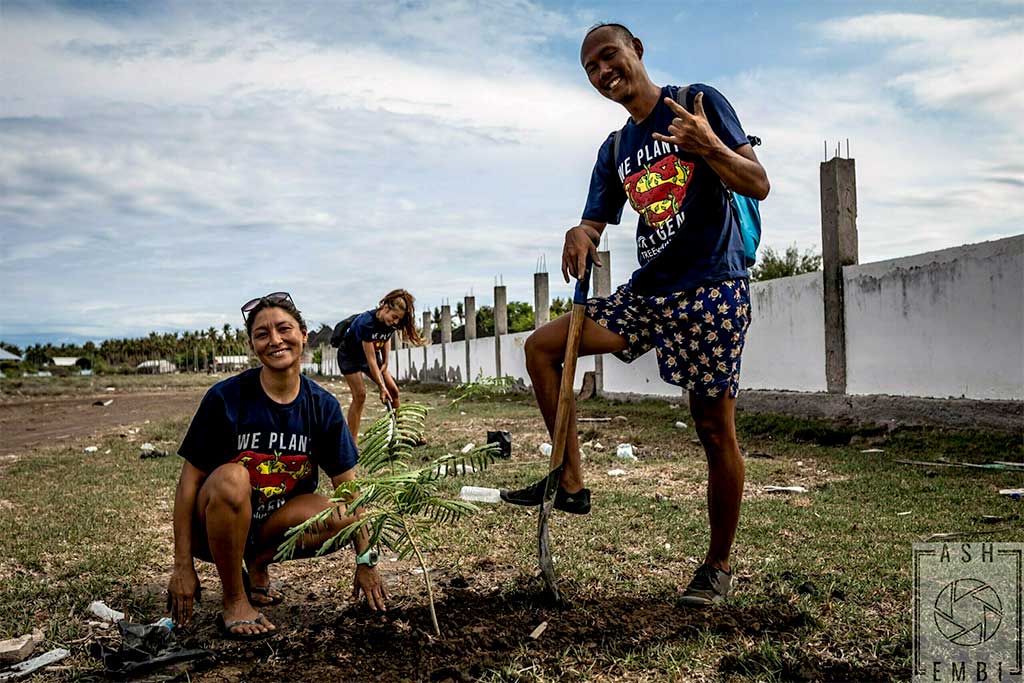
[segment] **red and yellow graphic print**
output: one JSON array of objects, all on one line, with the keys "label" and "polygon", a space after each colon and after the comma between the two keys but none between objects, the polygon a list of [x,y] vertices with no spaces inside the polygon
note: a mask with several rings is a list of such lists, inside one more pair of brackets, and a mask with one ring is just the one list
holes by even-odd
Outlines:
[{"label": "red and yellow graphic print", "polygon": [[673,216],[680,212],[694,168],[694,163],[681,161],[673,154],[669,154],[641,170],[626,177],[623,182],[625,191],[634,210],[642,216],[650,227],[655,228],[662,226]]},{"label": "red and yellow graphic print", "polygon": [[282,496],[294,490],[298,481],[313,474],[313,467],[306,455],[282,455],[276,451],[274,455],[264,454],[249,450],[239,454],[232,462],[238,462],[247,468],[253,490],[259,492],[258,505],[261,506],[269,500]]}]

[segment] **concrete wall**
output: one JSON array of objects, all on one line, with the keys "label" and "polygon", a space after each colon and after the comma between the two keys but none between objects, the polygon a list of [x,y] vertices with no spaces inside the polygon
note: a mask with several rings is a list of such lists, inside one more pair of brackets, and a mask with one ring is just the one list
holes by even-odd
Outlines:
[{"label": "concrete wall", "polygon": [[817,272],[751,284],[751,321],[741,361],[741,388],[786,390],[819,392],[826,390],[825,364],[824,310],[821,272]]},{"label": "concrete wall", "polygon": [[[843,267],[843,288],[845,299],[846,381],[847,393],[1024,401],[1024,235],[881,262]],[[811,392],[826,392],[823,277],[821,272],[751,284],[752,319],[742,360],[741,388]],[[604,393],[678,397],[681,390],[660,380],[653,352],[628,365],[609,355],[604,357]],[[465,368],[465,342],[452,342],[447,349],[448,369],[457,369],[463,381],[496,375],[494,337],[470,340],[471,368]],[[501,336],[502,373],[528,381],[523,346],[529,332]],[[423,349],[400,350],[399,377],[406,380],[422,377]],[[441,375],[441,345],[427,346],[428,368]],[[584,372],[595,369],[593,357],[579,360],[577,387]]]},{"label": "concrete wall", "polygon": [[1008,238],[843,269],[846,310],[848,393],[1024,400],[1024,235]]}]

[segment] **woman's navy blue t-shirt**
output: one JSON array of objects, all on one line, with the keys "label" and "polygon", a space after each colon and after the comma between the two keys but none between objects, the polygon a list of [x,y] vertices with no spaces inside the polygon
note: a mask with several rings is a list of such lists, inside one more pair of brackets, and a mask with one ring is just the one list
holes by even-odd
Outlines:
[{"label": "woman's navy blue t-shirt", "polygon": [[349,358],[360,359],[365,363],[365,358],[361,344],[365,342],[371,342],[376,350],[380,351],[395,332],[394,328],[388,326],[377,318],[375,308],[360,314],[354,319],[346,331],[343,342],[344,355]]},{"label": "woman's navy blue t-shirt", "polygon": [[315,492],[319,481],[318,467],[331,478],[356,466],[358,453],[337,399],[313,381],[301,375],[298,396],[289,404],[278,404],[266,395],[259,381],[260,368],[254,368],[217,383],[207,391],[177,452],[203,473],[208,473],[228,462],[241,462],[249,472],[254,494],[254,517],[261,520],[297,494]]},{"label": "woman's navy blue t-shirt", "polygon": [[[583,218],[602,223],[619,224],[626,199],[640,215],[636,232],[637,254],[640,267],[633,274],[629,286],[639,294],[665,294],[694,288],[706,283],[747,276],[743,244],[738,222],[720,178],[701,156],[686,152],[676,145],[655,140],[652,133],[668,134],[668,127],[675,115],[662,98],[675,99],[678,86],[665,86],[657,104],[648,117],[639,123],[630,119],[622,129],[618,157],[612,160],[614,133],[601,145],[593,171]],[[732,150],[749,143],[733,108],[720,92],[704,84],[690,85],[685,101],[687,110],[693,112],[693,100],[698,92],[703,92],[703,107],[713,131]]]}]

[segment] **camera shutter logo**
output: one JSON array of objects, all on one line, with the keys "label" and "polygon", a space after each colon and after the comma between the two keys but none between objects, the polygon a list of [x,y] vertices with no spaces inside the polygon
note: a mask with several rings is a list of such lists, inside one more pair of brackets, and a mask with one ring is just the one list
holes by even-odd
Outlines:
[{"label": "camera shutter logo", "polygon": [[951,582],[945,586],[936,598],[934,616],[935,622],[940,632],[952,643],[963,646],[972,646],[981,644],[994,636],[1002,622],[1002,603],[996,591],[989,585],[979,580],[971,578],[962,578]]}]

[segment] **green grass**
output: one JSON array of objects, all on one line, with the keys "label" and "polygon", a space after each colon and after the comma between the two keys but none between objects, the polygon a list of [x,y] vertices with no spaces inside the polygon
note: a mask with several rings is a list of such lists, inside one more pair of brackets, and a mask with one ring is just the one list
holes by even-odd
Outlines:
[{"label": "green grass", "polygon": [[[743,450],[772,456],[746,459],[746,494],[734,552],[736,596],[712,617],[690,615],[671,607],[702,557],[707,543],[704,457],[692,429],[675,429],[676,420],[692,423],[685,409],[662,400],[628,403],[594,400],[580,404],[580,415],[626,419],[582,424],[581,440],[589,443],[584,470],[594,494],[594,513],[584,518],[554,515],[551,530],[558,568],[577,621],[600,620],[610,609],[630,620],[650,614],[650,626],[627,625],[632,636],[604,643],[570,642],[541,656],[527,643],[513,648],[482,671],[483,681],[632,680],[706,680],[773,681],[810,679],[908,678],[910,659],[910,545],[935,533],[962,532],[970,539],[1024,542],[1020,503],[998,494],[998,489],[1021,486],[1021,473],[895,464],[894,459],[977,461],[1024,459],[1020,436],[927,429],[878,430],[811,420],[741,414],[738,425]],[[0,466],[5,487],[0,494],[0,639],[43,626],[50,646],[72,646],[70,680],[95,670],[81,643],[88,641],[85,610],[91,599],[104,599],[142,620],[159,616],[161,598],[143,587],[164,582],[170,567],[170,517],[179,459],[138,460],[138,445],[148,440],[172,452],[188,424],[188,419],[143,425],[135,441],[112,435],[91,455],[77,446],[37,451]],[[484,440],[487,428],[513,431],[513,458],[480,473],[447,481],[445,490],[456,496],[460,485],[515,486],[539,478],[547,467],[536,446],[546,438],[532,397],[516,394],[480,401],[464,400],[453,411],[440,389],[406,393],[404,398],[432,405],[423,460]],[[530,511],[489,506],[455,530],[439,534],[439,546],[429,555],[437,568],[494,581],[501,596],[519,596],[535,579],[535,515]],[[810,491],[800,495],[762,493],[765,484],[803,483]],[[624,465],[613,453],[619,442],[634,443],[641,462]],[[862,453],[866,440],[884,449],[883,453]],[[611,478],[605,472],[620,466],[630,474]],[[994,524],[981,519],[985,515],[1006,518]],[[367,425],[380,411],[363,416]],[[444,629],[445,605],[438,613]]]}]

